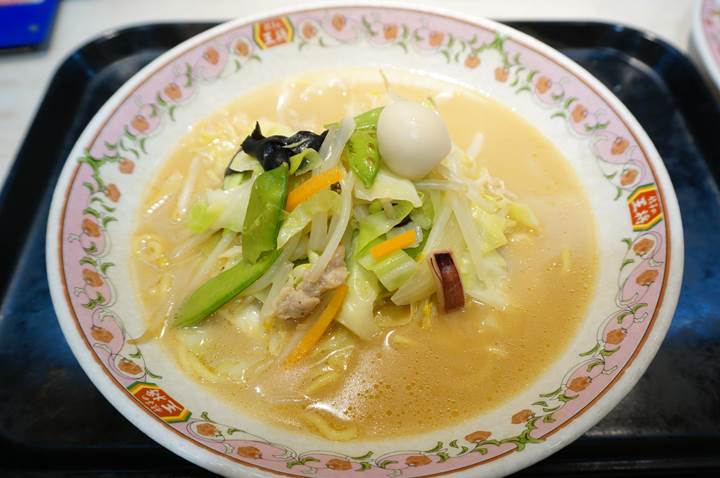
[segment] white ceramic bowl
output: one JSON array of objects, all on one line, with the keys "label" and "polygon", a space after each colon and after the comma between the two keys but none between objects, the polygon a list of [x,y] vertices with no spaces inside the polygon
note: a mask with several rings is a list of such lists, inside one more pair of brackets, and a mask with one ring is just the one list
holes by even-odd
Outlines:
[{"label": "white ceramic bowl", "polygon": [[[66,162],[55,191],[47,230],[47,267],[54,307],[66,338],[83,369],[106,398],[137,427],[164,446],[198,465],[227,476],[336,476],[364,470],[363,476],[504,475],[534,463],[570,443],[610,411],[638,380],[654,356],[669,326],[678,297],[683,265],[683,237],[677,200],[661,158],[636,120],[606,88],[572,61],[540,42],[500,24],[443,11],[416,10],[409,7],[321,7],[259,15],[220,25],[174,48],[138,73],[107,102],[83,133]],[[600,262],[595,294],[580,331],[557,361],[524,391],[496,409],[462,425],[406,439],[341,444],[275,428],[237,412],[186,377],[156,343],[134,347],[127,340],[144,331],[141,310],[132,287],[128,264],[130,236],[144,186],[190,125],[255,86],[318,66],[396,66],[448,77],[489,94],[528,120],[564,153],[588,194],[596,223]]]},{"label": "white ceramic bowl", "polygon": [[714,84],[716,93],[720,90],[720,0],[695,0],[692,16],[692,26],[689,49],[691,55],[707,78]]}]

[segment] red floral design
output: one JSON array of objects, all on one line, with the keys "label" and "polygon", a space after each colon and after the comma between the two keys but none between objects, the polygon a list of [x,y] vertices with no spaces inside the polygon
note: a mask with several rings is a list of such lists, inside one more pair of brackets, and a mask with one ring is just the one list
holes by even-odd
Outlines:
[{"label": "red floral design", "polygon": [[91,237],[99,237],[101,234],[101,229],[99,225],[94,221],[88,218],[84,218],[82,222],[82,229],[84,233]]},{"label": "red floral design", "polygon": [[246,458],[257,459],[261,459],[262,455],[261,451],[257,448],[253,446],[245,446],[237,448],[236,453],[240,456]]},{"label": "red floral design", "polygon": [[121,358],[118,363],[118,368],[122,371],[130,375],[137,375],[142,372],[142,368],[134,362],[125,358]]},{"label": "red floral design", "polygon": [[477,443],[486,440],[491,436],[491,432],[485,431],[475,431],[465,436],[465,440],[472,443]]},{"label": "red floral design", "polygon": [[607,344],[616,345],[620,344],[624,339],[627,333],[624,329],[618,328],[620,329],[614,329],[608,332],[606,336],[605,341]]},{"label": "red floral design", "polygon": [[442,32],[436,31],[431,31],[428,38],[428,44],[432,47],[438,47],[442,45],[444,39],[444,35]]},{"label": "red floral design", "polygon": [[135,164],[132,160],[128,159],[122,159],[118,164],[119,171],[124,174],[130,174],[134,171],[135,165]]},{"label": "red floral design", "polygon": [[339,471],[347,471],[352,469],[353,467],[351,462],[347,460],[339,459],[334,458],[327,461],[326,466],[329,469]]},{"label": "red floral design", "polygon": [[399,27],[395,24],[388,24],[383,27],[383,35],[386,40],[393,40],[397,38],[399,31]]},{"label": "red floral design", "polygon": [[432,463],[432,459],[425,455],[414,455],[406,458],[405,462],[407,466],[412,467],[418,467],[427,465]]},{"label": "red floral design", "polygon": [[652,269],[648,269],[640,274],[636,279],[636,283],[641,286],[649,286],[656,281],[659,274],[657,270]]},{"label": "red floral design", "polygon": [[474,54],[471,54],[466,57],[464,64],[467,68],[473,69],[478,67],[480,64],[480,60],[478,56]]},{"label": "red floral design", "polygon": [[639,174],[638,170],[634,168],[628,168],[623,171],[620,177],[620,184],[623,186],[629,186],[635,182]]},{"label": "red floral design", "polygon": [[333,27],[336,31],[341,31],[344,29],[347,22],[346,17],[343,15],[337,14],[332,17],[331,23]]},{"label": "red floral design", "polygon": [[310,23],[307,23],[303,25],[302,30],[302,36],[306,39],[310,39],[314,38],[317,32],[317,30],[315,26]]},{"label": "red floral design", "polygon": [[571,115],[573,122],[578,123],[582,121],[586,118],[588,114],[588,110],[585,106],[578,104],[580,105],[576,105],[572,111]]},{"label": "red floral design", "polygon": [[150,127],[148,120],[142,114],[137,114],[131,122],[131,126],[139,133],[145,133]]},{"label": "red floral design", "polygon": [[589,386],[591,382],[591,378],[586,376],[574,377],[568,384],[567,388],[572,391],[576,392],[580,392],[584,390]]},{"label": "red floral design", "polygon": [[507,68],[499,67],[497,68],[496,68],[494,73],[495,75],[495,79],[499,82],[506,82],[509,76],[509,72]]},{"label": "red floral design", "polygon": [[195,428],[198,434],[208,437],[214,437],[218,435],[218,431],[217,427],[213,424],[209,423],[199,423]]},{"label": "red floral design", "polygon": [[105,190],[105,194],[108,198],[114,202],[118,202],[121,196],[121,194],[118,188],[115,184],[110,184],[106,186]]},{"label": "red floral design", "polygon": [[653,249],[654,241],[646,237],[644,237],[637,241],[633,246],[633,250],[637,255],[643,256]]},{"label": "red floral design", "polygon": [[100,274],[95,271],[88,269],[83,269],[82,274],[84,282],[92,287],[100,287],[105,283],[100,275]]},{"label": "red floral design", "polygon": [[112,341],[113,337],[112,333],[106,329],[98,326],[92,325],[91,328],[91,335],[95,340],[99,342],[108,343]]},{"label": "red floral design", "polygon": [[526,422],[531,419],[535,415],[530,409],[525,409],[518,412],[511,417],[511,424],[518,424]]},{"label": "red floral design", "polygon": [[172,101],[177,101],[181,99],[182,95],[182,90],[179,85],[175,82],[170,82],[163,90],[164,94]]},{"label": "red floral design", "polygon": [[552,86],[552,80],[545,76],[540,76],[535,86],[535,89],[538,94],[543,94],[550,90]]},{"label": "red floral design", "polygon": [[629,141],[622,137],[617,137],[613,142],[611,148],[611,155],[619,155],[625,152],[629,145]]},{"label": "red floral design", "polygon": [[215,47],[210,46],[206,48],[203,54],[203,58],[212,65],[217,65],[220,60],[220,54]]}]

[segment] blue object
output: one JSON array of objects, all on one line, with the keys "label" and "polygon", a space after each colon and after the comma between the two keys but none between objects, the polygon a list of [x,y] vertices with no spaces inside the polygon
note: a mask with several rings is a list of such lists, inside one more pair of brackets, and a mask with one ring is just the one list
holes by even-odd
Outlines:
[{"label": "blue object", "polygon": [[34,47],[43,44],[49,36],[58,4],[58,0],[33,0],[24,2],[20,0],[17,4],[0,5],[0,49],[5,48]]}]

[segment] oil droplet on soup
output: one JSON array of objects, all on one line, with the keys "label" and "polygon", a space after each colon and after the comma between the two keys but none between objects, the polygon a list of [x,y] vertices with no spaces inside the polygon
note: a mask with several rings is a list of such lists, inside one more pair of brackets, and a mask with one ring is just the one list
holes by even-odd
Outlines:
[{"label": "oil droplet on soup", "polygon": [[[161,339],[189,375],[243,411],[276,425],[308,430],[303,414],[309,409],[319,412],[336,427],[355,426],[361,439],[416,434],[459,423],[488,412],[532,384],[564,351],[583,317],[594,287],[596,272],[596,238],[589,203],[573,170],[555,147],[526,121],[492,99],[454,84],[425,79],[421,85],[408,79],[392,81],[395,93],[417,101],[432,96],[455,144],[467,149],[480,132],[483,142],[476,159],[533,209],[542,224],[540,232],[515,236],[502,252],[508,263],[509,275],[504,287],[509,305],[502,311],[474,303],[460,312],[427,321],[386,328],[374,339],[363,343],[335,326],[329,334],[352,345],[353,354],[339,381],[312,385],[312,356],[295,368],[272,366],[232,381],[222,380],[213,365],[231,363],[256,363],[264,356],[238,329],[238,324],[215,316],[202,324],[202,337],[189,353],[181,332],[171,327]],[[137,254],[132,255],[137,287],[149,319],[165,313],[173,299],[167,271],[175,284],[192,283],[192,266],[208,254],[208,245],[175,258],[169,252],[192,235],[176,219],[177,211],[162,202],[165,183],[176,172],[187,174],[198,151],[208,148],[225,159],[217,172],[198,175],[196,190],[219,187],[222,170],[255,120],[280,122],[294,129],[322,130],[322,125],[384,104],[388,101],[377,71],[360,69],[327,72],[297,77],[252,91],[194,127],[156,175],[138,219],[137,241],[153,239],[164,249],[150,258]],[[214,136],[231,120],[240,136],[219,140]],[[400,323],[409,312],[408,306],[387,312]],[[391,79],[402,76],[402,72],[392,72]],[[242,327],[263,326],[246,322]]]}]

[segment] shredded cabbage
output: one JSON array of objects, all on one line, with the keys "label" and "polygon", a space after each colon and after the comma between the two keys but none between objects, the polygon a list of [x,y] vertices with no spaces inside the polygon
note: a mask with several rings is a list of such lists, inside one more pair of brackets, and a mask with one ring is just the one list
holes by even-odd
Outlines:
[{"label": "shredded cabbage", "polygon": [[514,201],[508,205],[508,217],[513,220],[522,225],[532,229],[537,229],[539,226],[539,222],[533,211],[526,204]]},{"label": "shredded cabbage", "polygon": [[253,177],[238,186],[231,189],[213,189],[206,192],[205,199],[197,202],[192,206],[189,216],[188,226],[194,233],[201,233],[207,230],[216,231],[220,229],[228,229],[235,232],[241,232],[247,208],[254,177]]},{"label": "shredded cabbage", "polygon": [[413,275],[411,279],[406,281],[391,297],[392,302],[398,305],[408,305],[428,298],[436,291],[435,280],[428,264],[425,260],[424,262],[418,264],[417,272]]},{"label": "shredded cabbage", "polygon": [[207,230],[219,216],[220,211],[216,210],[210,211],[207,202],[203,201],[199,201],[192,206],[189,216],[188,227],[195,233],[201,233]]},{"label": "shredded cabbage", "polygon": [[410,202],[402,201],[393,208],[393,214],[389,216],[383,211],[377,212],[369,215],[359,221],[358,247],[360,251],[368,244],[375,239],[386,233],[402,221],[413,210],[413,206]]},{"label": "shredded cabbage", "polygon": [[398,201],[409,201],[414,207],[418,207],[422,206],[422,202],[415,187],[411,181],[400,177],[381,167],[378,173],[371,188],[367,188],[362,184],[357,185],[355,191],[355,197],[362,200],[371,201],[378,199],[382,199]]},{"label": "shredded cabbage", "polygon": [[228,169],[239,173],[249,171],[255,174],[260,174],[263,170],[262,166],[259,161],[241,150],[235,155],[228,166]]},{"label": "shredded cabbage", "polygon": [[302,203],[298,206],[290,213],[281,226],[277,241],[277,246],[282,247],[291,238],[303,230],[312,220],[314,215],[321,212],[330,215],[334,215],[339,212],[341,204],[341,196],[329,189],[325,189],[318,192]]},{"label": "shredded cabbage", "polygon": [[317,173],[323,172],[337,165],[347,142],[355,129],[355,123],[352,117],[347,117],[342,120],[337,128],[334,127],[330,129],[318,152],[322,159],[322,164],[312,172]]},{"label": "shredded cabbage", "polygon": [[362,254],[358,260],[361,265],[366,269],[374,273],[383,286],[389,291],[395,291],[416,273],[418,264],[403,250],[398,250],[378,260],[369,253]]},{"label": "shredded cabbage", "polygon": [[424,201],[421,207],[413,210],[410,215],[412,221],[419,225],[423,230],[429,230],[433,227],[434,209],[432,199],[426,194],[421,194],[421,199]]},{"label": "shredded cabbage", "polygon": [[289,173],[299,175],[303,174],[314,169],[322,164],[322,158],[318,152],[311,148],[307,148],[299,153],[289,158],[290,166]]},{"label": "shredded cabbage", "polygon": [[[504,220],[488,213],[479,208],[475,208],[471,209],[467,202],[458,197],[452,198],[452,208],[461,230],[464,239],[469,249],[474,262],[479,273],[480,269],[481,256],[507,243],[507,240],[503,232]],[[481,272],[477,276],[482,277]]]},{"label": "shredded cabbage", "polygon": [[461,277],[466,294],[481,302],[500,307],[505,306],[505,299],[501,292],[500,287],[507,274],[506,260],[495,250],[483,255],[470,249],[467,242],[460,220],[451,216],[448,221],[441,237],[438,241],[438,249],[452,250],[455,262]]},{"label": "shredded cabbage", "polygon": [[353,174],[350,172],[345,176],[341,182],[342,193],[341,194],[341,207],[338,213],[334,215],[331,223],[328,242],[322,254],[317,260],[308,274],[308,279],[312,281],[317,280],[324,270],[331,259],[345,234],[350,218],[352,211],[352,195],[355,182]]},{"label": "shredded cabbage", "polygon": [[349,272],[347,283],[349,289],[341,310],[335,320],[347,328],[362,339],[367,340],[377,333],[379,329],[374,321],[373,311],[376,300],[380,292],[379,284],[374,274],[361,266],[353,256],[348,266]]},{"label": "shredded cabbage", "polygon": [[488,230],[487,227],[496,227],[495,223],[489,221],[479,228],[475,222],[468,204],[456,197],[452,199],[452,208],[468,252],[476,273],[477,278],[481,280],[487,280],[488,265],[484,260],[484,256],[495,248],[491,247],[488,239],[500,234],[504,238],[502,231]]}]

